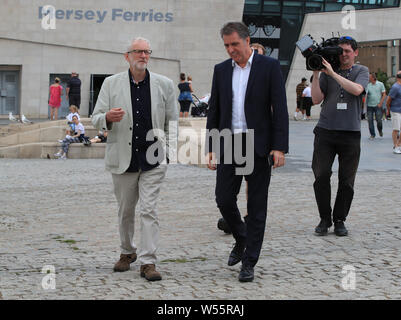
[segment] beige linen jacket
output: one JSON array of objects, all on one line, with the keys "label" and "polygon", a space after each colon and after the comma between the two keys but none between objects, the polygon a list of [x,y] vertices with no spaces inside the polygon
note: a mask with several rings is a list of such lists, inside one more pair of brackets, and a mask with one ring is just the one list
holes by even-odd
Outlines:
[{"label": "beige linen jacket", "polygon": [[[100,91],[92,117],[92,124],[99,130],[108,130],[105,160],[106,169],[112,173],[117,174],[121,174],[125,172],[130,165],[132,153],[132,139],[133,121],[131,95],[130,82],[127,70],[109,77],[105,79]],[[154,136],[160,141],[166,149],[167,155],[174,156],[173,160],[176,159],[178,131],[178,105],[175,88],[172,80],[164,76],[150,72],[151,113],[152,123]],[[106,113],[111,109],[120,107],[126,112],[121,122],[106,123]]]}]

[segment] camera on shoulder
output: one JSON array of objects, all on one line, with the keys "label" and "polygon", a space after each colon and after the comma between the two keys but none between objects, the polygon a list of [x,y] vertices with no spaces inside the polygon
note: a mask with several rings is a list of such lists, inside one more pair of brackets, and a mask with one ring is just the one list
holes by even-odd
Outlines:
[{"label": "camera on shoulder", "polygon": [[322,41],[319,45],[310,35],[306,35],[296,42],[296,45],[300,50],[302,54],[306,59],[306,69],[313,71],[325,69],[325,68],[322,62],[323,58],[328,61],[334,70],[339,69],[340,65],[340,56],[344,50],[339,46],[339,38],[335,37],[325,40],[322,37]]}]

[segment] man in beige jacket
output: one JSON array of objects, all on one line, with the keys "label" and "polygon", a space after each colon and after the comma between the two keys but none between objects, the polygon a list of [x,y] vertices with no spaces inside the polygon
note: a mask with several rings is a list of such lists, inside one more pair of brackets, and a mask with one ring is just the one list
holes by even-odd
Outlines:
[{"label": "man in beige jacket", "polygon": [[[166,158],[175,160],[176,148],[178,112],[177,98],[173,81],[161,75],[147,71],[147,65],[152,52],[149,41],[143,38],[135,38],[124,55],[129,65],[129,70],[106,78],[102,86],[92,117],[92,123],[98,130],[108,130],[105,160],[106,170],[111,172],[114,186],[114,190],[118,203],[119,230],[121,243],[121,251],[120,260],[114,265],[114,271],[126,271],[130,269],[130,265],[138,258],[140,263],[140,275],[150,281],[161,280],[161,275],[156,270],[156,251],[158,247],[159,233],[159,225],[156,210],[156,205],[161,185],[167,169]],[[134,241],[134,221],[135,209],[139,199],[141,206],[141,239],[137,256],[137,247]]]}]

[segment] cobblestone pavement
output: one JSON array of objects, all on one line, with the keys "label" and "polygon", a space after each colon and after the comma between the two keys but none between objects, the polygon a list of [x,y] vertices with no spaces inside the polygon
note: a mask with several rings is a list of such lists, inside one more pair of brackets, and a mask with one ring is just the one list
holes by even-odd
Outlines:
[{"label": "cobblestone pavement", "polygon": [[[400,197],[401,156],[391,154],[390,129],[386,127],[385,138],[375,144],[385,152],[376,155],[387,164],[381,171],[370,170],[369,163],[373,160],[361,158],[361,169],[357,175],[355,196],[347,224],[350,233],[348,237],[337,238],[331,231],[327,237],[314,236],[313,230],[319,220],[312,187],[313,175],[310,169],[311,147],[313,123],[291,123],[291,147],[286,168],[274,170],[270,187],[267,228],[260,259],[255,269],[255,280],[251,283],[240,283],[237,279],[240,266],[228,267],[226,263],[233,243],[232,237],[216,229],[219,214],[214,201],[215,173],[198,167],[178,165],[170,165],[158,205],[161,229],[158,270],[163,274],[163,281],[151,283],[140,277],[138,262],[132,264],[129,272],[115,273],[111,270],[119,254],[119,240],[117,224],[117,206],[112,190],[111,176],[104,171],[103,160],[42,160],[0,159],[0,289],[0,299],[401,299],[401,266]],[[56,289],[44,290],[42,280],[50,275],[41,272],[45,265],[54,265]],[[244,190],[239,195],[239,205],[244,213],[246,207]],[[367,137],[362,138],[362,149],[375,148],[368,145]],[[336,190],[337,179],[333,173],[333,190]],[[301,148],[304,139],[308,146]],[[355,288],[351,282],[354,274]]]}]

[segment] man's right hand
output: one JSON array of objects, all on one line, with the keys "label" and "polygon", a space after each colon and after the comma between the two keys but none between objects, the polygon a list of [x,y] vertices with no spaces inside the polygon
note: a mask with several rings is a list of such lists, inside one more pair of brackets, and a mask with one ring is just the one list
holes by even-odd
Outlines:
[{"label": "man's right hand", "polygon": [[216,157],[215,153],[211,152],[209,152],[206,157],[207,165],[207,167],[211,170],[216,170],[217,168],[216,161]]},{"label": "man's right hand", "polygon": [[122,108],[112,108],[111,110],[106,113],[106,122],[118,122],[122,120],[124,116],[125,112]]}]

